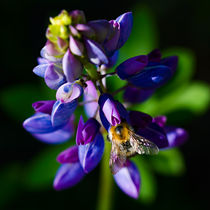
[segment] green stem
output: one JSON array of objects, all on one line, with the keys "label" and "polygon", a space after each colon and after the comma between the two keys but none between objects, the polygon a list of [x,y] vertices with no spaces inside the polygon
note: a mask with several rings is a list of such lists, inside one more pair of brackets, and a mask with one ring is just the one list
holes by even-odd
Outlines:
[{"label": "green stem", "polygon": [[91,79],[95,81],[99,79],[100,78],[100,74],[98,73],[96,68],[95,65],[92,64],[88,62],[84,62],[83,64],[86,71],[91,78]]},{"label": "green stem", "polygon": [[113,182],[113,178],[109,168],[109,161],[111,146],[110,142],[109,142],[105,140],[105,148],[103,158],[101,164],[100,177],[99,188],[98,201],[96,210],[111,210],[112,208],[112,202],[113,194],[112,196],[113,191],[112,188]]}]

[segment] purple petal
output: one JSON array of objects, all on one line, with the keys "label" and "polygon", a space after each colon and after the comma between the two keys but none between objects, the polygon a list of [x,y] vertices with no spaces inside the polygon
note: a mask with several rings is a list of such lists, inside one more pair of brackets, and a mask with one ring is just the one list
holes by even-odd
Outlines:
[{"label": "purple petal", "polygon": [[85,23],[86,21],[85,15],[83,11],[79,10],[74,10],[70,12],[70,14],[72,21],[73,24],[81,23]]},{"label": "purple petal", "polygon": [[145,67],[144,70],[143,70],[135,75],[130,77],[128,80],[129,82],[138,87],[140,87],[146,89],[154,89],[159,87],[165,83],[171,78],[172,74],[172,72],[170,68],[164,65],[156,65],[158,66],[153,66]]},{"label": "purple petal", "polygon": [[57,44],[61,51],[64,51],[68,46],[68,42],[65,40],[59,37],[56,39],[58,39],[57,42]]},{"label": "purple petal", "polygon": [[110,22],[111,26],[112,24],[113,29],[113,33],[111,37],[112,38],[108,38],[110,39],[106,41],[103,45],[105,49],[108,54],[108,55],[112,55],[113,53],[117,48],[118,43],[120,36],[120,24],[117,22],[113,20],[111,21]]},{"label": "purple petal", "polygon": [[55,177],[53,185],[55,190],[61,190],[66,189],[75,185],[81,181],[85,174],[79,162],[74,163],[66,164],[61,165],[57,172],[56,176]]},{"label": "purple petal", "polygon": [[[92,81],[88,81],[86,82],[87,86],[84,91],[84,102],[92,101],[94,102],[87,103],[86,102],[84,106],[85,110],[85,114],[86,113],[88,117],[93,117],[95,114],[98,108],[98,104],[97,99],[98,99],[98,94],[94,84]],[[94,101],[92,100],[96,100],[97,101]]]},{"label": "purple petal", "polygon": [[73,82],[81,76],[83,68],[82,64],[72,55],[69,49],[68,49],[63,58],[63,63],[62,61],[64,74],[65,75],[68,82]]},{"label": "purple petal", "polygon": [[147,139],[151,141],[157,145],[160,149],[168,146],[168,142],[165,131],[159,126],[155,123],[151,123],[145,128],[139,128],[137,132],[138,135],[142,136]]},{"label": "purple petal", "polygon": [[96,41],[100,43],[103,43],[109,34],[111,29],[110,27],[110,23],[106,20],[94,20],[96,21],[92,21],[88,22],[88,24],[95,32],[96,37]]},{"label": "purple petal", "polygon": [[131,125],[134,129],[135,130],[137,131],[138,129],[145,128],[152,122],[152,117],[149,115],[145,113],[137,111],[130,111],[129,114],[130,121]]},{"label": "purple petal", "polygon": [[56,128],[52,126],[51,119],[49,114],[41,113],[37,113],[27,119],[23,122],[23,126],[28,132],[33,133],[47,133],[52,132],[57,129]]},{"label": "purple petal", "polygon": [[81,56],[82,56],[84,52],[84,48],[83,43],[78,40],[72,36],[70,36],[69,47],[71,51],[74,55]]},{"label": "purple petal", "polygon": [[147,66],[148,62],[148,57],[146,55],[142,55],[140,56],[133,57],[129,59],[128,59],[119,65],[116,69],[116,71],[119,77],[124,80],[138,73],[139,73]]},{"label": "purple petal", "polygon": [[127,161],[127,166],[121,169],[118,173],[114,175],[114,178],[117,184],[122,191],[129,196],[133,198],[137,199],[139,195],[140,185],[141,184],[139,171],[138,170],[134,163]]},{"label": "purple petal", "polygon": [[156,49],[154,50],[148,54],[149,63],[150,62],[160,62],[161,60],[162,55],[159,49]]},{"label": "purple petal", "polygon": [[39,58],[38,56],[37,61],[39,65],[44,64],[48,64],[49,63],[47,59],[40,57]]},{"label": "purple petal", "polygon": [[42,57],[48,60],[48,61],[55,62],[61,62],[62,58],[55,57],[48,54],[46,48],[46,46],[42,48],[40,54],[41,54],[41,58]]},{"label": "purple petal", "polygon": [[97,166],[101,159],[104,151],[104,141],[103,136],[99,133],[98,133],[95,138],[94,141],[88,144],[79,146],[79,159],[83,169],[85,173],[89,173],[91,171]]},{"label": "purple petal", "polygon": [[34,137],[43,142],[51,144],[58,144],[63,143],[69,140],[69,138],[71,138],[74,133],[74,128],[73,123],[70,119],[70,122],[65,125],[61,128],[49,133],[39,134],[33,134]]},{"label": "purple petal", "polygon": [[62,69],[58,68],[56,65],[52,64],[50,64],[47,69],[46,69],[44,78],[46,83],[49,88],[54,89],[58,89],[61,85],[65,83],[66,81],[65,77],[62,71]]},{"label": "purple petal", "polygon": [[47,101],[38,101],[32,104],[33,109],[34,107],[35,112],[40,112],[48,114],[51,114],[52,108],[55,102],[55,100],[51,100]]},{"label": "purple petal", "polygon": [[83,89],[79,84],[75,83],[74,84],[70,83],[66,83],[64,84],[57,90],[56,95],[57,100],[61,101],[63,103],[68,103],[74,100],[79,98],[83,93]]},{"label": "purple petal", "polygon": [[108,64],[108,58],[106,56],[104,51],[100,45],[96,42],[92,40],[86,39],[85,41],[86,51],[87,49],[87,54],[90,60],[93,64],[99,65],[103,63],[106,64]]},{"label": "purple petal", "polygon": [[119,16],[116,20],[120,25],[120,37],[118,43],[117,49],[118,47],[118,49],[122,47],[128,39],[128,38],[130,35],[132,29],[133,23],[133,19],[132,12],[129,12],[125,13]]},{"label": "purple petal", "polygon": [[62,164],[69,163],[75,163],[79,161],[78,152],[78,146],[73,146],[63,151],[58,155],[57,160],[58,162]]},{"label": "purple petal", "polygon": [[188,134],[185,129],[175,127],[173,126],[167,126],[166,125],[165,130],[167,137],[169,146],[168,144],[168,146],[169,148],[174,147],[180,146],[182,144],[188,139]]},{"label": "purple petal", "polygon": [[178,61],[178,57],[176,56],[169,56],[171,57],[167,57],[163,59],[162,59],[160,63],[167,66],[171,69],[172,73],[174,73],[177,67]]},{"label": "purple petal", "polygon": [[165,116],[158,116],[154,118],[153,119],[153,123],[155,123],[159,125],[159,126],[163,128],[165,126],[167,119],[167,117]]},{"label": "purple petal", "polygon": [[93,37],[95,34],[95,32],[91,27],[86,24],[78,24],[75,26],[77,30],[85,36],[89,38]]},{"label": "purple petal", "polygon": [[45,47],[46,45],[46,51],[49,56],[58,56],[62,54],[62,53],[57,50],[55,44],[48,40],[48,42],[47,40]]},{"label": "purple petal", "polygon": [[77,29],[71,25],[69,27],[71,34],[75,37],[80,37],[80,35]]},{"label": "purple petal", "polygon": [[36,75],[41,77],[44,78],[45,73],[47,68],[48,68],[50,64],[48,63],[44,64],[37,65],[33,70],[33,73],[37,74]]},{"label": "purple petal", "polygon": [[51,116],[51,119],[53,126],[61,126],[67,123],[69,120],[71,116],[74,112],[76,108],[78,103],[77,100],[74,100],[68,103],[63,103],[59,101],[55,101],[57,102],[54,104]]},{"label": "purple petal", "polygon": [[79,145],[81,144],[81,139],[83,139],[82,134],[82,130],[84,126],[84,124],[85,124],[82,116],[81,114],[77,129],[76,140],[76,144]]},{"label": "purple petal", "polygon": [[100,68],[103,70],[105,70],[113,67],[116,63],[119,56],[119,51],[115,51],[115,52],[110,58],[109,56],[109,60],[108,64],[102,64]]},{"label": "purple petal", "polygon": [[126,102],[135,103],[140,103],[146,100],[153,95],[153,94],[155,90],[153,89],[146,90],[131,86],[128,86],[125,90],[123,97]]}]

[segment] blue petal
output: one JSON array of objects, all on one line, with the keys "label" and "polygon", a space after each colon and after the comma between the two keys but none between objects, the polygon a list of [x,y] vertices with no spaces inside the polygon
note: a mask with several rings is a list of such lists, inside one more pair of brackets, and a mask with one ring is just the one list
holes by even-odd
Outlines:
[{"label": "blue petal", "polygon": [[57,172],[56,176],[55,177],[53,185],[56,190],[61,190],[66,189],[75,185],[81,181],[85,174],[79,162],[74,163],[66,164],[61,165]]},{"label": "blue petal", "polygon": [[171,78],[172,74],[172,72],[170,68],[164,65],[159,65],[157,66],[152,66],[144,68],[145,69],[135,75],[130,77],[128,80],[130,82],[135,86],[147,89],[152,89],[156,88],[160,86],[166,82]]},{"label": "blue petal", "polygon": [[58,101],[54,104],[51,116],[51,119],[53,126],[58,127],[56,126],[61,126],[67,123],[71,116],[75,110],[77,106],[78,103],[77,100],[74,100],[68,103],[62,103],[59,101]]},{"label": "blue petal", "polygon": [[52,126],[51,119],[50,115],[49,114],[41,113],[36,113],[36,114],[32,116],[24,121],[23,126],[28,132],[33,133],[39,133],[39,134],[43,133],[47,133],[52,132],[56,130],[56,128]]},{"label": "blue petal", "polygon": [[48,63],[46,64],[41,64],[36,66],[33,70],[34,73],[39,76],[43,78],[44,78],[45,73],[47,68],[48,68],[50,64]]},{"label": "blue petal", "polygon": [[104,51],[100,45],[96,42],[92,40],[86,39],[85,42],[87,53],[88,56],[90,60],[93,64],[99,65],[103,63],[106,64],[108,64],[109,61],[108,60],[107,56],[106,56]]},{"label": "blue petal", "polygon": [[122,191],[129,196],[134,198],[137,199],[139,195],[140,185],[140,175],[138,170],[136,166],[132,162],[128,161],[127,164],[127,166],[123,168],[117,173],[114,176],[114,178],[117,184]]},{"label": "blue petal", "polygon": [[52,89],[57,89],[63,84],[66,82],[66,79],[62,71],[62,69],[53,64],[50,64],[46,70],[44,75],[45,81],[48,87]]},{"label": "blue petal", "polygon": [[103,136],[99,133],[98,133],[93,141],[93,142],[90,143],[85,145],[80,145],[79,148],[79,159],[85,173],[89,173],[91,171],[97,166],[101,159],[104,151],[104,141]]},{"label": "blue petal", "polygon": [[118,49],[122,47],[125,43],[130,35],[132,29],[133,23],[133,19],[132,12],[128,12],[126,13],[125,13],[118,17],[116,20],[120,25],[120,36],[117,47]]},{"label": "blue petal", "polygon": [[51,144],[58,144],[63,143],[69,140],[69,139],[74,133],[74,128],[72,122],[69,122],[68,124],[63,127],[59,129],[49,133],[39,134],[33,134],[34,137],[43,142]]}]

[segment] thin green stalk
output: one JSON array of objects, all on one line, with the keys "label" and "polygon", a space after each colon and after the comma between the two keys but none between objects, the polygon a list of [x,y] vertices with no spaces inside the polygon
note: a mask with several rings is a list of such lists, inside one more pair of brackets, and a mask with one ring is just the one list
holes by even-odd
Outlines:
[{"label": "thin green stalk", "polygon": [[109,168],[109,159],[111,147],[111,144],[107,141],[105,141],[105,148],[103,158],[101,164],[100,179],[99,186],[99,190],[97,208],[95,209],[100,210],[111,210],[112,208],[113,191],[112,188],[113,182],[113,178],[111,172]]}]

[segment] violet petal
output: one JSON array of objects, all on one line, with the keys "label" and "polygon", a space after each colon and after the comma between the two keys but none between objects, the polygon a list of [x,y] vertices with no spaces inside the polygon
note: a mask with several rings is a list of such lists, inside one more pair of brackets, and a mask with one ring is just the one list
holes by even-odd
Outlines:
[{"label": "violet petal", "polygon": [[80,164],[80,162],[76,162],[76,163],[65,164],[61,165],[56,174],[53,185],[54,189],[59,190],[61,190],[66,189],[75,185],[81,181],[85,174]]},{"label": "violet petal", "polygon": [[154,118],[153,119],[153,123],[155,123],[159,125],[159,126],[163,128],[165,126],[167,119],[167,117],[165,116],[158,116]]},{"label": "violet petal", "polygon": [[34,107],[35,112],[40,112],[48,114],[51,114],[52,110],[52,108],[54,104],[56,101],[54,100],[50,100],[46,101],[38,101],[32,104],[33,109]]},{"label": "violet petal", "polygon": [[[97,100],[98,98],[98,94],[94,84],[92,81],[88,81],[86,82],[87,86],[84,91],[84,102],[92,101],[94,102],[86,103],[85,102],[84,109],[85,107],[85,112],[88,117],[93,117],[95,114],[98,108],[98,104]],[[96,101],[93,101],[94,100]]]},{"label": "violet petal", "polygon": [[164,65],[159,65],[155,66],[152,66],[146,67],[140,72],[130,77],[129,77],[128,81],[134,85],[141,88],[150,89],[158,88],[159,87],[165,83],[171,78],[172,74],[171,69],[168,67]]},{"label": "violet petal", "polygon": [[138,170],[134,163],[130,162],[132,161],[127,161],[127,166],[123,168],[117,173],[114,176],[115,181],[119,187],[124,193],[133,198],[137,199],[139,195],[140,185],[141,184],[140,175]]},{"label": "violet petal", "polygon": [[104,141],[103,136],[99,133],[98,133],[95,138],[94,141],[88,144],[84,145],[80,145],[79,148],[79,159],[85,173],[89,173],[91,171],[97,166],[101,159],[104,151]]},{"label": "violet petal", "polygon": [[82,64],[72,55],[69,49],[68,49],[63,58],[63,63],[62,61],[63,66],[63,70],[64,74],[65,75],[68,82],[73,82],[81,76],[83,68]]},{"label": "violet petal", "polygon": [[147,66],[148,62],[148,57],[145,55],[141,55],[139,56],[133,57],[129,59],[128,59],[119,65],[116,69],[116,71],[119,77],[124,80],[138,73],[139,73]]},{"label": "violet petal", "polygon": [[77,145],[84,144],[82,134],[82,130],[84,126],[84,124],[85,124],[82,116],[81,114],[77,129],[76,139],[76,143]]},{"label": "violet petal", "polygon": [[166,125],[165,130],[167,137],[169,146],[168,146],[169,148],[174,147],[180,146],[182,144],[188,139],[188,134],[185,129],[175,127],[173,126],[167,126]]},{"label": "violet petal", "polygon": [[83,43],[78,40],[72,36],[70,36],[69,47],[71,51],[74,55],[81,56],[82,56],[84,52],[84,48]]},{"label": "violet petal", "polygon": [[53,89],[57,89],[63,84],[66,82],[66,79],[62,71],[62,69],[61,69],[55,65],[54,64],[50,64],[47,69],[46,69],[44,78],[46,83],[49,88]]},{"label": "violet petal", "polygon": [[37,74],[36,75],[41,77],[44,78],[45,73],[47,68],[48,68],[50,64],[48,63],[44,64],[37,65],[37,66],[33,68],[33,73]]},{"label": "violet petal", "polygon": [[178,61],[178,57],[176,56],[169,56],[171,57],[167,57],[163,59],[162,59],[160,63],[163,65],[165,65],[169,67],[170,67],[170,68],[172,72],[173,73],[174,73],[177,67]]},{"label": "violet petal", "polygon": [[51,119],[53,126],[61,126],[67,123],[71,116],[74,112],[76,108],[78,103],[76,99],[68,103],[63,103],[59,101],[55,101],[57,102],[54,104],[51,116]]},{"label": "violet petal", "polygon": [[67,163],[74,163],[79,161],[78,152],[78,146],[73,146],[61,152],[57,157],[57,161],[62,164]]},{"label": "violet petal", "polygon": [[117,47],[118,49],[122,47],[128,39],[130,35],[132,29],[133,23],[133,19],[132,12],[128,12],[126,13],[125,13],[119,16],[116,20],[120,25],[120,35]]},{"label": "violet petal", "polygon": [[85,42],[87,53],[88,56],[90,61],[94,64],[99,65],[103,63],[106,64],[108,64],[108,60],[107,56],[106,56],[104,51],[100,45],[96,42],[92,40],[86,39]]},{"label": "violet petal", "polygon": [[51,119],[49,114],[41,113],[37,113],[27,119],[23,122],[23,126],[28,132],[33,133],[47,133],[52,132],[57,129],[56,128],[52,126]]},{"label": "violet petal", "polygon": [[56,96],[57,100],[61,101],[63,103],[68,103],[74,100],[79,98],[83,93],[83,89],[79,84],[75,83],[74,84],[72,83],[66,83],[64,84],[60,87],[59,88],[56,93]]}]

